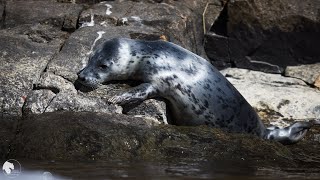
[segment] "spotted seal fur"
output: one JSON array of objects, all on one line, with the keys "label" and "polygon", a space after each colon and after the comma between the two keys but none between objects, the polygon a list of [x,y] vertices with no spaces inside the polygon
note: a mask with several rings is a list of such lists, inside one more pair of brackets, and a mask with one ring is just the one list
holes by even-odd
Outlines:
[{"label": "spotted seal fur", "polygon": [[308,122],[298,122],[288,127],[281,129],[276,127],[266,128],[252,107],[227,79],[213,66],[206,60],[199,56],[179,46],[169,42],[161,41],[145,41],[122,38],[115,38],[105,42],[96,49],[89,59],[87,66],[78,73],[78,80],[83,84],[90,87],[97,87],[102,83],[117,80],[132,80],[142,82],[141,84],[120,95],[113,97],[108,101],[122,105],[138,102],[151,98],[158,97],[165,98],[169,103],[169,108],[172,113],[173,119],[172,124],[181,125],[204,125],[204,124],[234,132],[244,132],[256,135],[266,139],[273,139],[285,144],[290,144],[295,143],[303,137],[312,124]]}]

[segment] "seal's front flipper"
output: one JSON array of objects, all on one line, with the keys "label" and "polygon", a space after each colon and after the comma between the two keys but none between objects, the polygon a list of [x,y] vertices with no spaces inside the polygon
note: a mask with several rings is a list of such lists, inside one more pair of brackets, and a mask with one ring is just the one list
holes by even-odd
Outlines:
[{"label": "seal's front flipper", "polygon": [[115,96],[111,98],[108,100],[109,102],[121,105],[133,104],[141,102],[154,95],[156,91],[152,84],[148,83],[144,83],[132,88],[128,91],[120,95]]},{"label": "seal's front flipper", "polygon": [[267,132],[265,138],[268,139],[275,140],[281,143],[286,145],[291,144],[297,143],[300,139],[302,139],[313,124],[309,122],[297,122],[283,129],[276,127],[267,128]]}]

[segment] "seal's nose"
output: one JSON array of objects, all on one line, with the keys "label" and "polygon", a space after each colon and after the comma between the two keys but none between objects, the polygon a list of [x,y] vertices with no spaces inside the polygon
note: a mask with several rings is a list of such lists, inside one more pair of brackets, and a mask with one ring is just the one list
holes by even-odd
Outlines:
[{"label": "seal's nose", "polygon": [[77,73],[78,77],[78,80],[84,82],[86,79],[84,75],[82,73],[83,70],[81,70]]},{"label": "seal's nose", "polygon": [[78,75],[78,80],[84,82],[86,81],[84,80],[86,80],[84,76]]}]

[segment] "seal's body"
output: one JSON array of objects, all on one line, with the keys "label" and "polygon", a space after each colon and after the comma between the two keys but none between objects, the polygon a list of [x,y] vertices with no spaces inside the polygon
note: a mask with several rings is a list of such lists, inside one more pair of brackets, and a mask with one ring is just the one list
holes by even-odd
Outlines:
[{"label": "seal's body", "polygon": [[155,97],[162,97],[169,101],[169,108],[173,116],[173,120],[172,124],[181,125],[200,125],[204,124],[234,132],[245,132],[257,135],[267,139],[276,139],[285,144],[293,143],[301,139],[312,124],[305,122],[292,125],[294,128],[281,129],[277,128],[270,129],[266,129],[259,118],[257,114],[244,98],[222,74],[206,60],[195,54],[175,44],[163,41],[144,41],[118,38],[107,41],[100,46],[93,54],[90,58],[87,66],[78,73],[79,81],[87,86],[95,87],[104,82],[115,80],[135,80],[143,83],[133,88],[127,92],[118,96],[111,98],[110,102],[116,103],[121,105],[136,102]]}]

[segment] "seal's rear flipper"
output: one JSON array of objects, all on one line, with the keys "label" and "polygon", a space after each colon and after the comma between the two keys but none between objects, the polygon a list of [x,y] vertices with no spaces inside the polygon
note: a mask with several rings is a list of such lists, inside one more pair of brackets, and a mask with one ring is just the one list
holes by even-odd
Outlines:
[{"label": "seal's rear flipper", "polygon": [[281,143],[286,145],[291,144],[297,143],[300,139],[302,139],[313,124],[314,123],[306,122],[297,122],[295,123],[282,129],[275,127],[268,128],[266,129],[267,131],[265,137],[267,139],[275,140]]}]

